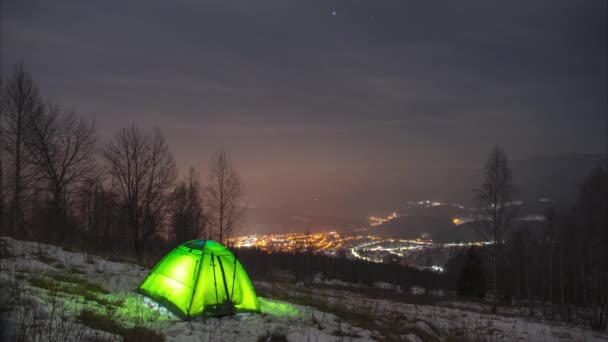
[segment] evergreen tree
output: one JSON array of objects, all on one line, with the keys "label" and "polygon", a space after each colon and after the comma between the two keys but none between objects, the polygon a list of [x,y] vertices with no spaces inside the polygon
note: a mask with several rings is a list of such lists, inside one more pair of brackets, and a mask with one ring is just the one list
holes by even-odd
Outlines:
[{"label": "evergreen tree", "polygon": [[464,296],[482,298],[486,295],[486,278],[483,267],[482,261],[475,247],[471,247],[467,251],[465,255],[463,267],[462,267],[458,281],[458,291],[460,295]]}]

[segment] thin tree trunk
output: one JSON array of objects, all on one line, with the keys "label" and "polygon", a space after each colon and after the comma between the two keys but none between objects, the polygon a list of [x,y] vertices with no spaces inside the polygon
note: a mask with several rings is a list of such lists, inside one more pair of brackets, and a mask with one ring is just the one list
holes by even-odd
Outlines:
[{"label": "thin tree trunk", "polygon": [[529,311],[529,315],[531,316],[533,315],[532,306],[532,299],[530,285],[529,273],[529,269],[526,267],[524,267],[524,269],[525,275],[524,273],[525,279],[526,289],[528,301]]},{"label": "thin tree trunk", "polygon": [[495,246],[493,274],[493,288],[494,296],[492,308],[491,312],[493,313],[493,314],[497,312],[498,300],[497,282],[498,264],[498,247],[496,244]]},{"label": "thin tree trunk", "polygon": [[15,164],[14,189],[13,200],[13,209],[12,216],[11,229],[14,233],[20,231],[19,222],[19,218],[21,214],[21,204],[20,206],[21,198],[21,132],[21,118],[18,118],[17,125],[14,162]]},{"label": "thin tree trunk", "polygon": [[549,276],[548,285],[549,301],[551,308],[551,319],[554,319],[553,292],[553,241],[551,241],[551,246],[549,250]]}]

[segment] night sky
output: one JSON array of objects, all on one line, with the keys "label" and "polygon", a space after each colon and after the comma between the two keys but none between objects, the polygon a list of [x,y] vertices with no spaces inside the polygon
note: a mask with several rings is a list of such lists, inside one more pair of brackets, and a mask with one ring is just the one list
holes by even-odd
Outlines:
[{"label": "night sky", "polygon": [[607,7],[605,0],[557,1],[397,1],[381,0],[315,1],[192,0],[188,1],[55,1],[3,0],[2,5],[2,70],[5,75],[21,59],[46,97],[95,120],[100,138],[107,141],[119,128],[135,123],[147,129],[158,126],[167,138],[182,173],[191,164],[206,174],[208,159],[219,146],[224,146],[243,176],[250,205],[271,207],[309,201],[322,202],[320,213],[357,211],[374,206],[382,194],[423,189],[426,181],[443,177],[452,169],[478,169],[492,145],[498,142],[514,159],[546,154],[599,153],[605,148]]}]

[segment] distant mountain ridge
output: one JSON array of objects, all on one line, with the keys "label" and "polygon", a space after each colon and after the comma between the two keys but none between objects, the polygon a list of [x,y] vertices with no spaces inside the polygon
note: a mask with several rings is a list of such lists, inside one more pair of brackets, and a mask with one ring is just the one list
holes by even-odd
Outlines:
[{"label": "distant mountain ridge", "polygon": [[[524,203],[517,213],[521,216],[530,215],[542,215],[550,207],[566,207],[574,205],[577,199],[580,185],[595,167],[599,166],[605,160],[603,155],[595,154],[571,154],[567,155],[539,156],[512,161],[513,182],[518,188],[517,199],[521,199]],[[374,233],[381,235],[403,238],[416,238],[428,233],[435,241],[447,242],[460,241],[470,241],[478,238],[471,227],[467,223],[457,227],[451,222],[454,217],[470,215],[468,211],[450,207],[431,208],[405,211],[410,215],[392,220],[374,228]],[[461,177],[462,181],[454,185],[462,190],[455,191],[456,197],[472,199],[472,189],[477,188],[482,181],[480,169],[470,172],[465,172],[454,179]],[[538,227],[541,222],[532,221],[526,224],[530,227]]]}]

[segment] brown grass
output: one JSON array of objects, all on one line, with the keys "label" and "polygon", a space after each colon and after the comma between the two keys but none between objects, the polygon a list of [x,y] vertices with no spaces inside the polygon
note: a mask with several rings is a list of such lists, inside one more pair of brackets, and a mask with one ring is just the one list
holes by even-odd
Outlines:
[{"label": "brown grass", "polygon": [[154,330],[144,327],[139,326],[128,328],[122,326],[117,321],[106,315],[99,314],[91,310],[85,309],[80,312],[78,319],[85,325],[96,330],[101,330],[112,334],[121,336],[125,342],[161,342],[165,341],[164,335]]}]

